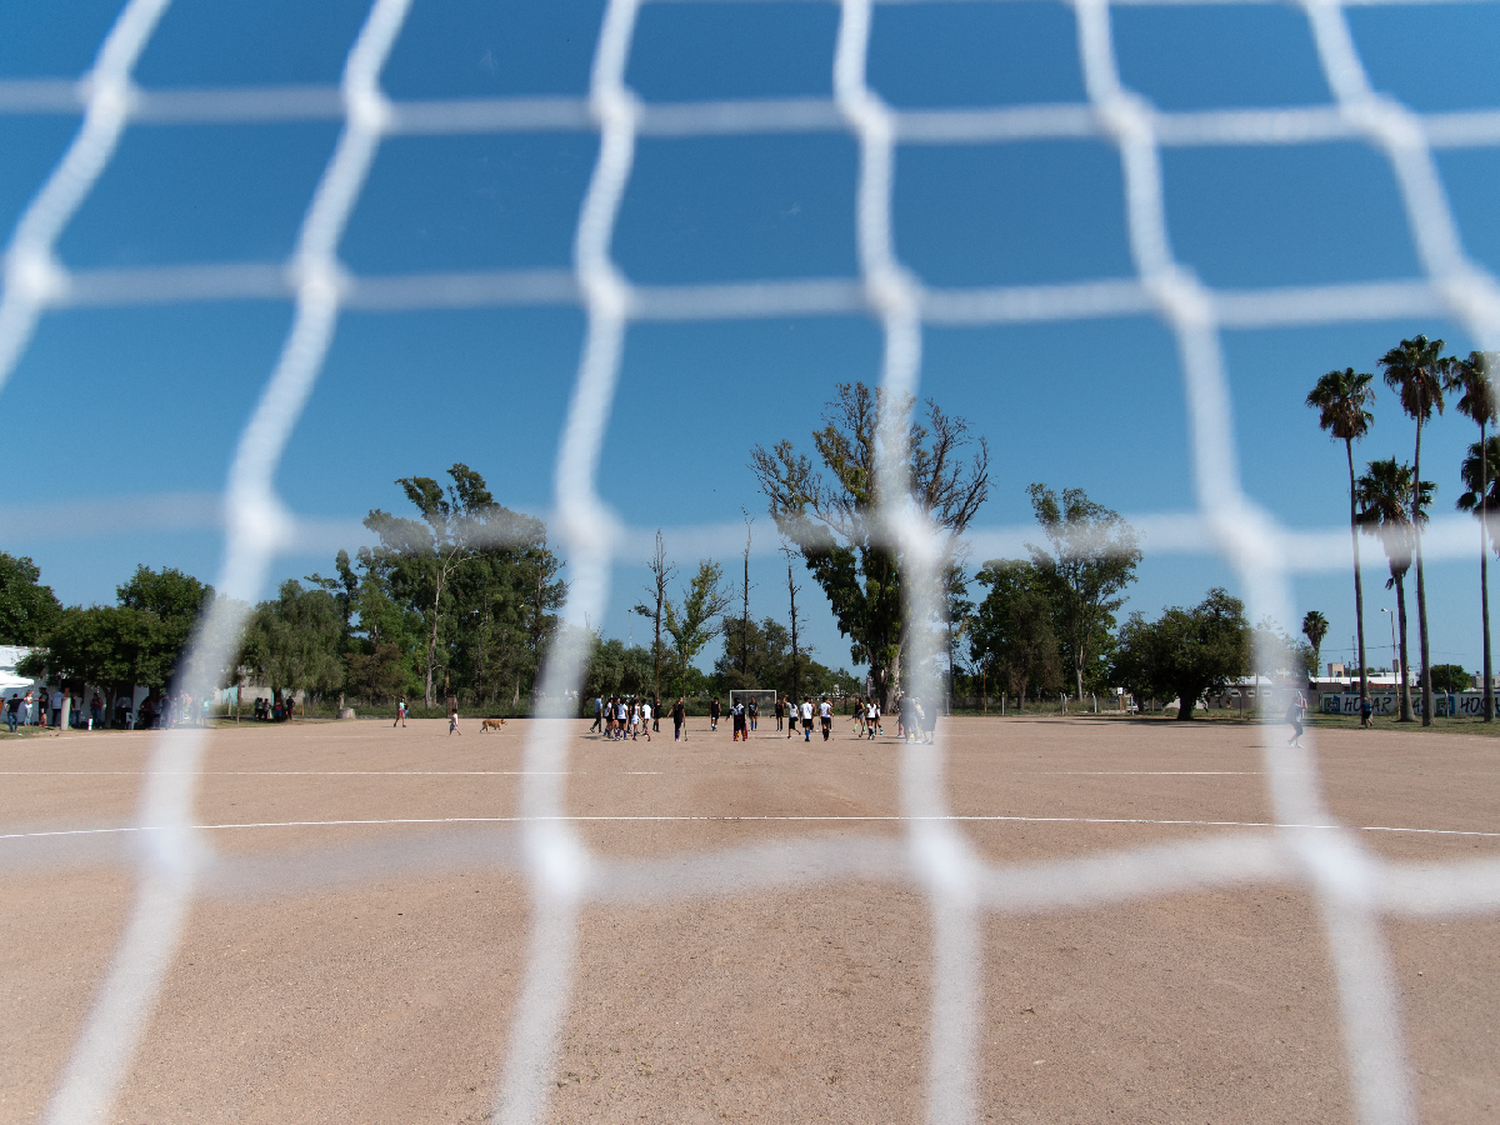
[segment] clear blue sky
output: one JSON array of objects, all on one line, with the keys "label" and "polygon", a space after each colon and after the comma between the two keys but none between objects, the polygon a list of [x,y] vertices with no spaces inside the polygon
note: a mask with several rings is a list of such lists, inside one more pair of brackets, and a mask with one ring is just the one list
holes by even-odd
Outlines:
[{"label": "clear blue sky", "polygon": [[[138,563],[180,567],[212,582],[220,565],[220,538],[183,495],[219,491],[240,429],[274,364],[291,319],[290,301],[248,300],[51,311],[3,391],[10,504],[0,545],[33,558],[65,602],[107,602]],[[276,479],[292,510],[354,524],[371,508],[403,505],[394,478],[470,463],[508,505],[543,513],[585,325],[580,309],[559,307],[347,313]],[[978,522],[1003,527],[1029,521],[1026,485],[1076,486],[1122,513],[1184,512],[1194,505],[1181,368],[1167,326],[1147,315],[1010,327],[926,329],[922,390],[991,441],[995,489]],[[879,379],[880,335],[874,320],[851,315],[632,326],[602,465],[601,493],[628,523],[645,528],[736,522],[748,508],[763,546],[774,537],[747,463],[751,446],[789,437],[805,447],[836,382]],[[849,134],[642,138],[612,245],[620,269],[643,284],[857,276],[853,199],[859,149]],[[1169,148],[1163,158],[1169,230],[1176,256],[1209,285],[1237,288],[1416,278],[1421,273],[1390,166],[1367,145],[1343,141],[1284,147]],[[1036,284],[1131,277],[1118,152],[1102,140],[900,147],[893,223],[901,260],[933,286]],[[338,133],[338,121],[133,126],[56,247],[72,269],[284,260]],[[358,274],[569,267],[578,210],[596,157],[597,136],[579,132],[387,139],[341,243],[341,258]],[[1321,433],[1302,398],[1330,368],[1367,369],[1403,337],[1425,331],[1463,354],[1476,344],[1454,323],[1426,317],[1224,333],[1243,479],[1250,495],[1292,527],[1338,527],[1347,517],[1343,449]],[[869,53],[869,82],[891,105],[911,109],[1084,101],[1072,9],[1057,3],[880,5]],[[1122,81],[1164,111],[1328,104],[1307,20],[1290,7],[1118,7],[1111,15]],[[639,18],[626,78],[645,102],[829,96],[838,7],[822,3],[647,4]],[[382,79],[398,99],[586,94],[601,4],[416,1]],[[364,4],[176,0],[135,70],[145,89],[336,84]],[[1352,9],[1348,20],[1373,84],[1423,113],[1500,108],[1500,9],[1486,3]],[[11,0],[0,11],[0,79],[75,78],[87,69],[118,5]],[[7,234],[77,131],[77,114],[0,112],[0,222]],[[1437,163],[1469,255],[1500,272],[1500,148],[1442,150]],[[1477,566],[1468,558],[1429,565],[1433,660],[1478,667]],[[1232,575],[1213,557],[1148,556],[1130,607],[1193,603]],[[1324,659],[1347,653],[1353,621],[1350,575],[1343,568],[1298,579],[1295,614],[1317,607],[1332,621]],[[1424,475],[1438,483],[1437,510],[1451,512],[1472,423],[1449,413],[1424,438]],[[1382,386],[1373,431],[1356,456],[1410,458],[1414,430]],[[1367,637],[1373,664],[1389,663],[1384,561],[1367,542]],[[810,579],[799,573],[820,659],[848,666],[848,652]],[[752,613],[783,615],[786,572],[769,553],[753,563]],[[626,637],[645,571],[619,566],[605,632]],[[331,552],[279,560],[277,579],[331,569]],[[684,571],[697,562],[667,545]]]}]

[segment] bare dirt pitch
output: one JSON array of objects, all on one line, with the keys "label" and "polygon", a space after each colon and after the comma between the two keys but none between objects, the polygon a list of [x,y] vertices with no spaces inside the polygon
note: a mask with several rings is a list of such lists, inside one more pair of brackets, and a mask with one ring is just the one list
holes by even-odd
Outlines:
[{"label": "bare dirt pitch", "polygon": [[[221,854],[283,860],[199,900],[115,1116],[117,1122],[480,1122],[490,1113],[512,1006],[523,980],[529,901],[512,850],[524,724],[448,738],[444,722],[362,722],[221,730],[214,734],[196,808]],[[846,882],[732,897],[697,897],[654,908],[588,907],[581,916],[578,965],[551,1092],[551,1121],[920,1121],[924,1112],[930,989],[929,910],[920,892],[887,882]],[[982,1120],[1054,1122],[1351,1121],[1352,1113],[1330,965],[1315,912],[1303,890],[1273,884],[1162,897],[1126,906],[994,918],[984,927],[980,1112]],[[1016,719],[948,723],[950,808],[968,839],[995,864],[1020,865],[1233,831],[1270,821],[1253,726]],[[8,1003],[0,1031],[0,1121],[38,1119],[117,940],[131,891],[129,833],[101,835],[61,865],[28,834],[62,826],[130,824],[149,735],[104,733],[5,742],[0,973]],[[567,784],[568,807],[589,847],[609,856],[669,856],[791,838],[900,838],[896,741],[856,742],[842,719],[830,744],[778,738],[768,720],[748,745],[695,721],[688,742],[604,743],[578,723]],[[1500,741],[1473,737],[1329,731],[1317,741],[1330,806],[1370,847],[1395,860],[1449,860],[1500,853]],[[1500,922],[1484,917],[1387,926],[1401,985],[1421,1119],[1432,1122],[1487,1120],[1500,1106]]]}]

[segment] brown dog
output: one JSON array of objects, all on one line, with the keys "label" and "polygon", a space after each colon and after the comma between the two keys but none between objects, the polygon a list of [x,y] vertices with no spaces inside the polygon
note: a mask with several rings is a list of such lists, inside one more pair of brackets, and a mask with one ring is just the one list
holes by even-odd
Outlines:
[{"label": "brown dog", "polygon": [[506,721],[504,718],[487,718],[482,721],[481,726],[481,732],[492,730],[499,732],[503,727]]}]

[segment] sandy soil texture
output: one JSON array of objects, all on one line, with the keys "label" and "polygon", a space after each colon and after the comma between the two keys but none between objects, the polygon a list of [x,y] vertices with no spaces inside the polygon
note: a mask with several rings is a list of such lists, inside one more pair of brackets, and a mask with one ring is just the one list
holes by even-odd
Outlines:
[{"label": "sandy soil texture", "polygon": [[[448,738],[446,723],[359,721],[216,730],[200,783],[196,817],[238,876],[204,888],[114,1116],[117,1122],[481,1122],[490,1115],[515,1001],[524,983],[531,902],[515,842],[525,723]],[[580,917],[572,997],[551,1079],[551,1122],[921,1121],[927,1084],[933,925],[929,901],[910,883],[847,879],[734,894],[698,894],[658,904],[588,905]],[[1088,909],[990,916],[982,927],[979,1118],[1015,1122],[1353,1121],[1333,972],[1316,905],[1302,887],[1272,883],[1204,890]],[[8,1002],[0,1030],[0,1123],[38,1120],[106,968],[130,903],[135,833],[40,837],[63,827],[120,828],[131,824],[151,736],[102,732],[4,742],[0,807],[0,979]],[[1255,726],[1012,718],[953,720],[944,727],[949,807],[978,853],[1004,867],[1233,833],[1273,831]],[[902,838],[898,742],[856,740],[841,720],[830,743],[784,739],[768,719],[748,744],[694,720],[687,741],[605,742],[575,724],[565,785],[567,811],[598,856],[667,859],[771,842]],[[1316,743],[1327,805],[1373,851],[1395,861],[1456,861],[1500,853],[1500,739],[1377,731],[1325,731]],[[1481,915],[1386,925],[1400,988],[1422,1121],[1488,1120],[1500,1105],[1500,918]]]}]

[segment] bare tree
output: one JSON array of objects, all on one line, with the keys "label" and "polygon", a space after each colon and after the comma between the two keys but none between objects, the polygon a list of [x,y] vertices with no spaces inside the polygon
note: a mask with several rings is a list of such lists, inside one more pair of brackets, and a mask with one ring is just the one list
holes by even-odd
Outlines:
[{"label": "bare tree", "polygon": [[791,681],[789,701],[794,705],[800,693],[800,663],[798,633],[798,616],[796,602],[796,597],[801,588],[794,581],[792,558],[795,552],[794,548],[785,545],[780,549],[787,555],[788,565],[788,581],[790,612]]},{"label": "bare tree", "polygon": [[651,581],[646,588],[647,594],[655,600],[650,604],[643,603],[635,605],[631,611],[654,622],[653,658],[653,701],[659,697],[660,671],[660,661],[662,650],[662,634],[667,596],[667,585],[676,571],[675,564],[667,563],[662,532],[658,528],[654,555],[647,565],[651,575]]},{"label": "bare tree", "polygon": [[747,531],[747,540],[743,555],[742,614],[740,635],[741,649],[740,672],[748,683],[749,670],[750,632],[750,621],[748,605],[748,597],[751,586],[749,578],[749,564],[753,540],[752,526],[754,521],[742,507],[742,511]]}]

